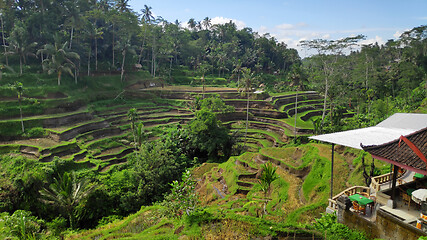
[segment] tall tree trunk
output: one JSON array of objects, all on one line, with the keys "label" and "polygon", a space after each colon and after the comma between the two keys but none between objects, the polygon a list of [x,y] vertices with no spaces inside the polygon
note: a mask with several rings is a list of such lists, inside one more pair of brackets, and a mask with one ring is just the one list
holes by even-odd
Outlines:
[{"label": "tall tree trunk", "polygon": [[23,73],[23,69],[22,65],[23,65],[22,61],[22,57],[20,54],[20,75],[24,74]]},{"label": "tall tree trunk", "polygon": [[152,52],[151,67],[151,74],[153,78],[154,76],[154,45],[152,48]]},{"label": "tall tree trunk", "polygon": [[21,100],[21,96],[18,96],[19,104],[20,115],[21,125],[22,132],[24,133],[24,129],[23,116],[22,111]]},{"label": "tall tree trunk", "polygon": [[329,85],[329,76],[332,76],[330,68],[329,70],[326,63],[324,59],[323,61],[324,66],[325,82],[325,88],[323,108],[322,117],[321,125],[323,125],[325,116],[326,114],[326,108],[327,100]]},{"label": "tall tree trunk", "polygon": [[6,65],[9,66],[8,63],[8,57],[6,53],[7,52],[6,47],[4,32],[4,28],[3,19],[1,15],[0,14],[1,21],[2,37],[3,45],[4,49],[4,53],[6,62]]},{"label": "tall tree trunk", "polygon": [[366,62],[365,75],[365,88],[368,89],[368,81],[369,65],[368,58],[366,52],[365,55]]},{"label": "tall tree trunk", "polygon": [[238,82],[237,86],[241,85],[240,84],[240,72],[238,72],[238,80],[237,84]]},{"label": "tall tree trunk", "polygon": [[146,27],[144,30],[144,36],[143,41],[141,46],[141,50],[139,55],[138,64],[141,64],[143,51],[145,45],[146,31]]},{"label": "tall tree trunk", "polygon": [[61,84],[61,80],[62,72],[61,70],[58,70],[58,80],[57,78],[58,82],[58,86],[62,85]]},{"label": "tall tree trunk", "polygon": [[294,140],[296,144],[297,127],[297,115],[298,111],[297,113],[298,109],[297,111],[298,103],[298,92],[296,92],[295,105],[295,111],[294,115],[295,113],[294,124]]},{"label": "tall tree trunk", "polygon": [[72,26],[70,36],[71,34],[70,38],[70,42],[69,47],[71,50],[72,46],[72,43],[74,30],[74,26]]},{"label": "tall tree trunk", "polygon": [[323,125],[325,116],[326,114],[326,106],[327,102],[328,88],[329,88],[328,83],[328,77],[326,77],[325,80],[325,88],[323,108],[322,116],[322,120],[321,124]]},{"label": "tall tree trunk", "polygon": [[173,58],[170,58],[170,62],[169,71],[169,80],[171,80],[171,74],[172,64]]},{"label": "tall tree trunk", "polygon": [[154,55],[154,59],[153,70],[153,78],[157,77],[156,76],[156,66],[157,68],[156,59],[156,55]]},{"label": "tall tree trunk", "polygon": [[247,143],[247,138],[248,126],[249,110],[249,89],[247,89],[247,104],[246,109],[247,107],[246,111],[247,109],[246,116],[246,122],[245,137],[245,147]]},{"label": "tall tree trunk", "polygon": [[88,60],[88,62],[87,67],[88,65],[87,70],[87,76],[90,76],[90,67],[91,53],[91,46],[89,49]]},{"label": "tall tree trunk", "polygon": [[202,99],[204,99],[205,95],[205,82],[204,73],[202,76]]},{"label": "tall tree trunk", "polygon": [[74,74],[75,84],[77,84],[77,68],[78,67],[74,66]]},{"label": "tall tree trunk", "polygon": [[123,57],[121,69],[121,81],[123,84],[124,70],[125,61],[126,53],[126,49],[125,51],[124,49],[122,53]]},{"label": "tall tree trunk", "polygon": [[113,22],[112,31],[112,65],[114,72],[115,70],[115,55],[114,50],[115,44],[114,46],[115,40],[115,33],[114,28],[114,24]]},{"label": "tall tree trunk", "polygon": [[98,65],[97,52],[98,54],[97,48],[98,44],[97,43],[97,39],[95,36],[95,70],[97,73],[98,69]]}]

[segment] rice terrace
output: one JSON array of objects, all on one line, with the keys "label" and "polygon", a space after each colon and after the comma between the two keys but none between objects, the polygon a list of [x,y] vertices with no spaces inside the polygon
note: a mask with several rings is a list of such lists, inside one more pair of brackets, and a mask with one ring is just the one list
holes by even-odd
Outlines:
[{"label": "rice terrace", "polygon": [[326,209],[347,189],[354,187],[368,188],[375,177],[391,174],[393,164],[375,159],[363,150],[312,140],[312,136],[374,126],[396,113],[427,114],[426,25],[415,27],[383,45],[374,44],[362,45],[365,35],[356,35],[335,40],[319,39],[301,41],[300,46],[317,54],[304,57],[295,49],[267,34],[261,35],[247,27],[241,29],[231,20],[224,23],[215,23],[208,17],[200,21],[194,19],[181,23],[154,17],[151,7],[145,5],[140,14],[135,12],[126,1],[2,1],[0,5],[1,28],[0,81],[0,239],[369,239],[377,235],[340,223],[336,214],[325,214]]}]

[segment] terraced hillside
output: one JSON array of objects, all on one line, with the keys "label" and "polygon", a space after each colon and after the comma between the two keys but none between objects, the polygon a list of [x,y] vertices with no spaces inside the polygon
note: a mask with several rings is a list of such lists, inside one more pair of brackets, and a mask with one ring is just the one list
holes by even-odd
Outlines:
[{"label": "terraced hillside", "polygon": [[[44,162],[52,161],[56,157],[71,159],[80,164],[84,163],[88,166],[102,172],[107,170],[113,166],[126,162],[126,156],[133,151],[132,138],[129,132],[130,122],[127,113],[130,108],[137,108],[137,119],[143,123],[145,129],[149,133],[149,139],[155,139],[160,132],[162,127],[177,123],[184,124],[193,118],[193,114],[188,107],[190,101],[197,95],[202,95],[202,89],[195,87],[163,87],[145,88],[143,84],[136,83],[128,87],[121,99],[96,101],[85,105],[80,99],[71,99],[61,92],[49,93],[46,97],[38,99],[42,106],[39,111],[32,111],[32,116],[24,116],[24,125],[28,132],[46,132],[45,136],[34,137],[22,135],[13,135],[21,128],[20,119],[14,114],[1,116],[0,128],[12,130],[0,133],[0,152],[5,153],[15,151],[28,157]],[[253,94],[249,102],[248,131],[246,142],[248,147],[254,152],[261,148],[282,146],[296,131],[297,135],[306,135],[312,133],[312,127],[307,116],[314,117],[320,115],[320,96],[313,92],[298,93],[300,99],[298,103],[297,127],[294,126],[294,108],[289,106],[295,106],[295,95],[291,93],[273,97],[269,97],[262,94]],[[235,107],[236,111],[232,113],[218,115],[221,121],[235,131],[245,132],[246,108],[248,101],[235,89],[210,87],[204,93],[205,97],[218,94],[227,104]],[[17,107],[17,100],[9,97],[7,105]],[[29,104],[23,109],[34,107]],[[313,115],[313,109],[317,109],[317,113]]]},{"label": "terraced hillside", "polygon": [[[226,163],[206,163],[193,170],[193,175],[198,182],[196,189],[203,207],[202,214],[192,221],[178,218],[169,218],[162,215],[162,206],[143,207],[139,212],[123,220],[92,230],[69,236],[72,239],[89,239],[98,238],[107,239],[118,238],[137,239],[142,237],[157,239],[189,239],[193,238],[220,239],[232,239],[251,238],[268,235],[278,237],[296,239],[324,239],[315,231],[309,230],[298,227],[302,223],[310,223],[324,211],[329,193],[330,162],[327,157],[330,153],[330,148],[322,144],[306,144],[302,145],[277,148],[270,147],[262,149],[258,152],[248,152],[236,157],[231,157]],[[268,161],[272,161],[277,168],[278,179],[272,183],[270,191],[265,195],[261,190],[259,183],[259,177],[261,173],[261,166]],[[350,173],[350,169],[346,163],[349,158],[341,154],[337,154],[336,161],[336,179],[338,183],[333,190],[337,192],[344,187]]]},{"label": "terraced hillside", "polygon": [[[23,105],[24,113],[23,123],[26,129],[24,135],[20,131],[21,125],[18,111],[3,114],[0,121],[0,129],[6,129],[0,133],[0,153],[19,155],[45,163],[57,159],[66,160],[68,169],[79,170],[84,169],[92,173],[106,174],[113,173],[127,163],[129,155],[135,150],[128,111],[132,108],[136,108],[137,120],[143,123],[147,141],[152,141],[164,134],[168,127],[172,127],[189,122],[195,116],[190,107],[195,96],[219,96],[227,104],[235,108],[234,112],[218,114],[217,117],[234,132],[239,132],[239,144],[246,146],[247,151],[242,155],[232,157],[224,163],[205,163],[192,171],[198,182],[197,189],[202,205],[221,223],[220,228],[228,226],[226,220],[241,225],[262,219],[263,223],[269,225],[279,222],[293,227],[285,230],[272,230],[271,234],[288,234],[297,232],[305,235],[304,230],[294,228],[297,224],[310,222],[324,210],[329,195],[330,163],[329,158],[330,150],[329,146],[317,144],[293,145],[294,133],[299,137],[311,135],[314,129],[310,120],[320,116],[322,112],[321,96],[314,92],[284,93],[279,95],[251,94],[249,101],[237,89],[208,87],[204,90],[200,87],[177,86],[151,87],[137,82],[129,86],[122,92],[107,93],[100,98],[95,97],[89,101],[57,92],[38,99],[38,106],[28,101]],[[159,221],[127,222],[132,220],[124,220],[121,230],[95,230],[84,233],[76,238],[82,238],[123,236],[136,238],[153,234],[168,238],[173,228],[173,236],[192,236],[191,231],[180,222],[164,219]],[[346,155],[337,155],[336,182],[333,192],[338,192],[346,187],[345,183],[354,184],[358,178],[354,176],[358,169],[353,167],[355,154]],[[266,196],[261,191],[259,181],[262,165],[270,160],[278,168],[277,172],[280,178],[274,182],[270,191]],[[148,214],[161,214],[161,208],[155,207],[142,210],[128,219],[141,219]],[[17,101],[10,97],[5,105],[17,107]],[[244,224],[237,216],[245,216]],[[249,105],[248,115],[246,111]]]}]

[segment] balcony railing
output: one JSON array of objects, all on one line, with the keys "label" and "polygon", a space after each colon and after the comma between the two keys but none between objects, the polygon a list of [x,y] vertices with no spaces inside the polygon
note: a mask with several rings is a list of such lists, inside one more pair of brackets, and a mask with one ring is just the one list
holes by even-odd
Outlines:
[{"label": "balcony railing", "polygon": [[348,196],[350,196],[357,193],[366,192],[369,196],[371,190],[369,187],[361,186],[354,186],[349,188],[348,188],[336,195],[331,199],[328,199],[329,203],[328,207],[331,209],[336,210],[337,210],[337,205],[336,201],[338,198],[339,197],[344,194]]},{"label": "balcony railing", "polygon": [[[381,190],[381,185],[392,180],[392,178],[393,172],[385,174],[371,178],[371,183],[370,187],[376,191],[378,191],[377,192]],[[399,171],[397,175],[397,178],[401,178],[406,171],[405,168],[403,171]]]}]

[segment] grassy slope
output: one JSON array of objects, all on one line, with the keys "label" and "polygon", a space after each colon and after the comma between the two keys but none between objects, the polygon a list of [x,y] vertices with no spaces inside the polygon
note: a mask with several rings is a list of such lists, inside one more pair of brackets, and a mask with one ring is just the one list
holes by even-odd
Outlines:
[{"label": "grassy slope", "polygon": [[[268,148],[269,142],[264,142],[260,152],[273,158],[278,159],[297,169],[301,166],[311,166],[311,171],[302,179],[281,168],[276,171],[281,177],[272,184],[272,189],[268,196],[269,200],[266,206],[267,215],[259,217],[263,207],[264,197],[255,181],[253,186],[245,197],[235,193],[240,188],[237,184],[239,174],[247,171],[244,167],[235,164],[237,160],[245,162],[252,168],[260,168],[260,164],[253,160],[257,153],[247,153],[237,157],[233,157],[227,162],[220,164],[207,164],[195,170],[195,176],[201,178],[206,177],[199,190],[203,204],[208,212],[212,213],[213,219],[210,223],[192,224],[185,219],[169,219],[161,216],[161,207],[157,206],[149,207],[142,207],[141,211],[123,220],[97,229],[86,231],[69,237],[76,239],[103,236],[104,238],[127,237],[136,239],[145,238],[177,238],[181,235],[207,238],[214,235],[229,234],[251,234],[255,235],[276,234],[281,231],[293,231],[287,228],[311,221],[323,211],[329,195],[330,163],[330,146],[321,144],[309,144],[298,147],[304,150],[300,157],[296,153],[296,147]],[[110,99],[119,95],[123,88],[117,76],[107,76],[91,78],[84,78],[76,85],[69,79],[65,78],[61,87],[55,86],[57,80],[49,76],[30,75],[22,78],[6,78],[5,84],[11,83],[16,79],[22,81],[29,97],[38,97],[43,107],[53,107],[61,101],[71,102],[82,99],[89,104],[88,109],[78,111],[127,111],[130,107],[145,108],[155,107],[158,103],[166,103],[168,100],[125,100],[119,97],[114,100]],[[353,159],[336,153],[334,194],[338,193],[349,185],[359,185],[363,184],[361,177],[361,164],[360,157]],[[82,143],[82,150],[87,149],[95,153],[104,146],[115,147],[122,145],[111,138],[93,141],[89,145]],[[96,169],[107,164],[100,161],[92,161],[96,165],[89,169],[85,169],[86,162],[75,163],[70,159],[66,161],[70,169],[96,174]],[[219,196],[214,188],[222,187],[218,180],[223,177],[228,189],[223,199]],[[68,97],[60,100],[41,99],[54,92],[64,92]],[[248,133],[262,133],[272,136],[277,142],[284,144],[275,132],[249,129]],[[0,91],[5,97],[14,97],[13,93],[3,85]],[[299,118],[300,112],[297,119],[297,125],[309,128],[311,123],[304,122]],[[146,77],[144,73],[129,78],[132,81],[137,81]],[[10,146],[10,150],[5,146],[2,152],[15,151],[18,146]],[[184,86],[178,90],[199,90],[201,89]],[[41,118],[48,117],[44,115],[37,117],[26,117],[28,121]],[[175,106],[185,106],[184,101],[174,101]],[[354,172],[349,169],[349,162],[356,166]],[[426,103],[418,112],[427,112]],[[153,127],[153,131],[160,131],[161,127]],[[292,125],[294,120],[290,117],[287,121]],[[43,147],[55,147],[45,143]],[[218,88],[213,90],[220,91],[225,88]],[[261,147],[253,147],[257,151]],[[34,113],[41,110],[37,108]],[[212,230],[212,225],[217,226]],[[387,166],[381,166],[384,170]]]},{"label": "grassy slope", "polygon": [[[176,239],[182,237],[209,238],[214,233],[218,236],[232,236],[238,233],[251,237],[265,235],[278,235],[281,231],[292,232],[291,227],[300,231],[308,231],[297,227],[311,222],[323,212],[329,195],[330,161],[330,146],[322,144],[307,144],[296,147],[270,148],[262,149],[261,152],[265,155],[279,159],[292,165],[296,162],[301,165],[310,166],[312,170],[302,179],[280,167],[276,170],[280,178],[273,182],[271,190],[266,197],[269,199],[266,208],[267,214],[262,214],[265,197],[256,181],[246,180],[252,182],[253,186],[247,195],[236,194],[238,187],[237,182],[245,180],[238,180],[238,176],[249,171],[244,166],[236,164],[236,160],[247,163],[249,167],[259,169],[261,164],[255,160],[257,153],[246,153],[237,157],[233,157],[221,164],[205,164],[193,170],[195,177],[199,179],[198,192],[203,208],[211,215],[210,223],[203,222],[197,225],[191,224],[186,217],[179,219],[170,219],[161,215],[161,206],[143,207],[141,211],[119,222],[113,223],[94,230],[85,231],[77,235],[72,235],[69,239],[90,239],[95,236],[102,236],[104,240],[116,237],[127,237],[132,240],[141,237],[153,237],[160,239],[167,238]],[[335,193],[342,191],[351,174],[346,161],[353,161],[352,157],[336,154],[334,178],[337,183],[334,188]],[[220,190],[225,189],[220,179],[224,179],[226,186],[225,197],[221,198],[215,188]],[[143,220],[148,216],[156,216],[156,221]],[[142,231],[131,232],[131,226]],[[212,224],[217,226],[213,233]],[[132,226],[136,221],[140,226]]]}]

